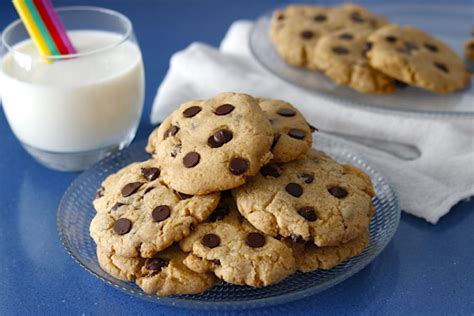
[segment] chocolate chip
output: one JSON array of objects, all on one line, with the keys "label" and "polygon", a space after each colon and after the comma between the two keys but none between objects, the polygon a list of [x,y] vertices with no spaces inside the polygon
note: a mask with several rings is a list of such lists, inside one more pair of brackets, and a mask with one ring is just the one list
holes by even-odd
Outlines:
[{"label": "chocolate chip", "polygon": [[135,193],[144,183],[140,182],[132,182],[134,183],[129,183],[122,188],[121,192],[123,197],[127,197]]},{"label": "chocolate chip", "polygon": [[367,52],[371,50],[373,46],[373,43],[371,42],[367,42],[363,45],[362,52],[362,53],[364,57],[367,53]]},{"label": "chocolate chip", "polygon": [[201,244],[205,246],[210,248],[214,248],[220,245],[220,237],[214,234],[207,234],[203,236],[201,240]]},{"label": "chocolate chip", "polygon": [[438,51],[438,47],[435,45],[427,43],[426,44],[425,42],[424,47],[432,52],[436,52]]},{"label": "chocolate chip", "polygon": [[279,110],[278,108],[277,114],[278,114],[285,117],[292,117],[296,115],[296,113],[293,109],[285,108],[280,108]]},{"label": "chocolate chip", "polygon": [[210,261],[216,265],[221,265],[221,264],[220,260],[216,259],[214,259]]},{"label": "chocolate chip", "polygon": [[174,125],[173,125],[165,131],[163,135],[163,139],[165,139],[169,137],[169,136],[173,136],[176,135],[179,130],[179,127]]},{"label": "chocolate chip", "polygon": [[350,17],[351,17],[352,20],[357,23],[363,23],[365,21],[363,17],[361,16],[359,12],[353,12]]},{"label": "chocolate chip", "polygon": [[277,17],[277,20],[283,20],[285,18],[284,14],[280,13],[279,13]]},{"label": "chocolate chip", "polygon": [[385,40],[390,43],[394,43],[398,40],[397,39],[395,36],[389,35],[385,37]]},{"label": "chocolate chip", "polygon": [[274,137],[271,147],[271,149],[274,149],[279,140],[281,136],[281,134],[276,134]]},{"label": "chocolate chip", "polygon": [[177,144],[173,146],[171,150],[171,153],[170,153],[172,157],[176,157],[181,151],[182,146],[179,144]]},{"label": "chocolate chip", "polygon": [[340,39],[347,40],[351,40],[353,39],[353,35],[349,33],[343,33],[338,36]]},{"label": "chocolate chip", "polygon": [[100,187],[96,192],[95,199],[97,199],[103,197],[105,189],[103,188],[105,187]]},{"label": "chocolate chip", "polygon": [[118,202],[114,204],[110,210],[111,211],[115,211],[120,207],[124,205],[125,205],[125,204]]},{"label": "chocolate chip", "polygon": [[230,211],[229,207],[226,205],[219,205],[211,214],[209,217],[209,221],[211,222],[215,222],[221,220],[227,216]]},{"label": "chocolate chip", "polygon": [[260,173],[264,176],[269,176],[274,177],[276,178],[280,176],[280,173],[276,164],[272,164],[272,163],[264,166],[260,169]]},{"label": "chocolate chip", "polygon": [[300,32],[300,36],[304,39],[310,39],[314,37],[314,33],[311,31],[307,30]]},{"label": "chocolate chip", "polygon": [[231,140],[233,137],[233,133],[230,131],[225,129],[221,129],[208,138],[208,145],[212,148],[216,148],[220,147]]},{"label": "chocolate chip", "polygon": [[306,135],[305,132],[299,129],[298,129],[293,128],[288,131],[288,135],[293,138],[298,139],[304,139],[305,135]]},{"label": "chocolate chip", "polygon": [[315,15],[313,18],[314,21],[319,22],[323,22],[327,20],[327,19],[326,15],[322,14],[317,14],[319,15]]},{"label": "chocolate chip", "polygon": [[191,168],[195,166],[199,163],[200,159],[200,155],[196,152],[188,152],[183,158],[183,163],[186,168]]},{"label": "chocolate chip", "polygon": [[234,110],[235,107],[233,105],[229,104],[224,104],[222,105],[221,105],[216,109],[214,113],[219,116],[226,115],[230,113]]},{"label": "chocolate chip", "polygon": [[156,187],[151,187],[153,186],[146,188],[144,191],[144,195],[145,195],[154,189]]},{"label": "chocolate chip", "polygon": [[170,216],[171,212],[171,210],[169,206],[165,205],[161,205],[157,207],[152,211],[152,217],[155,222],[160,222],[166,219]]},{"label": "chocolate chip", "polygon": [[242,158],[233,158],[230,162],[229,166],[229,170],[235,175],[240,175],[247,171],[249,164],[247,160]]},{"label": "chocolate chip", "polygon": [[303,244],[306,242],[302,236],[300,235],[291,234],[290,237],[290,238],[294,243],[298,243]]},{"label": "chocolate chip", "polygon": [[298,214],[304,218],[308,221],[312,222],[317,220],[317,216],[315,212],[314,208],[310,207],[302,207],[298,209]]},{"label": "chocolate chip", "polygon": [[127,234],[131,229],[132,225],[132,223],[129,219],[125,218],[121,218],[117,220],[114,225],[114,230],[116,234],[121,235]]},{"label": "chocolate chip", "polygon": [[149,260],[148,258],[145,265],[147,269],[155,272],[159,272],[170,263],[169,262],[167,259],[157,258],[150,258]]},{"label": "chocolate chip", "polygon": [[336,186],[328,189],[329,193],[335,197],[341,199],[347,196],[348,194],[348,192],[343,188]]},{"label": "chocolate chip", "polygon": [[335,46],[337,47],[333,47],[332,50],[335,53],[339,55],[344,55],[349,53],[349,50],[347,48],[339,46]]},{"label": "chocolate chip", "polygon": [[299,184],[295,183],[290,183],[286,185],[285,190],[291,195],[295,197],[300,197],[303,193],[303,189]]},{"label": "chocolate chip", "polygon": [[175,192],[181,200],[184,200],[189,199],[193,197],[193,195],[191,195],[183,193],[176,191]]},{"label": "chocolate chip", "polygon": [[142,168],[141,170],[142,174],[148,181],[152,181],[158,178],[160,174],[160,169],[153,167],[151,168]]},{"label": "chocolate chip", "polygon": [[189,118],[193,117],[197,114],[202,110],[202,108],[198,106],[192,106],[183,111],[183,116],[187,118]]},{"label": "chocolate chip", "polygon": [[311,133],[313,133],[317,131],[318,131],[320,130],[309,123],[307,121],[307,124],[310,129]]},{"label": "chocolate chip", "polygon": [[434,65],[440,70],[446,73],[449,73],[449,70],[446,64],[438,62],[434,62]]},{"label": "chocolate chip", "polygon": [[474,43],[470,43],[468,47],[470,50],[474,50]]},{"label": "chocolate chip", "polygon": [[260,233],[256,232],[250,232],[247,236],[246,240],[246,244],[251,247],[254,248],[259,248],[264,246],[266,242],[266,239],[264,235]]},{"label": "chocolate chip", "polygon": [[314,176],[312,174],[304,173],[300,175],[300,178],[303,179],[304,182],[308,184],[312,183],[314,179]]}]

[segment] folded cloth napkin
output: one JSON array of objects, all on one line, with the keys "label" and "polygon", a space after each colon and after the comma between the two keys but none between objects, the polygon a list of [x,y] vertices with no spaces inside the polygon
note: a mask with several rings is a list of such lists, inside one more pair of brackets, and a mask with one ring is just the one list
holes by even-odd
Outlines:
[{"label": "folded cloth napkin", "polygon": [[[261,67],[251,54],[248,45],[248,37],[253,23],[248,21],[238,21],[233,23],[218,49],[199,43],[194,43],[184,50],[172,55],[169,70],[159,89],[153,105],[151,120],[154,124],[160,122],[181,103],[192,99],[207,98],[224,91],[246,92],[252,95],[286,100],[296,105],[311,123],[323,130],[346,134],[411,144],[419,148],[421,156],[414,160],[404,160],[389,154],[385,151],[372,148],[345,139],[340,141],[348,143],[370,160],[388,177],[398,192],[402,209],[406,212],[425,219],[434,224],[459,201],[474,195],[474,123],[472,119],[434,119],[417,115],[397,115],[388,112],[374,111],[342,105],[284,82]],[[318,134],[314,134],[316,147]]]}]

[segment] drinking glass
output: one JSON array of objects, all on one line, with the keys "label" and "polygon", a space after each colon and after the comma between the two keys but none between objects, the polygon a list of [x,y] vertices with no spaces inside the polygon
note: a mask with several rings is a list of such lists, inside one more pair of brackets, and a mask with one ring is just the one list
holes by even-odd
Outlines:
[{"label": "drinking glass", "polygon": [[126,16],[111,10],[95,7],[65,7],[56,9],[78,53],[68,55],[44,56],[37,52],[22,22],[18,20],[13,22],[2,32],[0,48],[0,93],[6,117],[14,133],[28,153],[45,166],[53,169],[67,171],[82,170],[111,153],[127,146],[133,140],[139,123],[144,101],[144,72],[141,52],[133,31],[132,23]]}]

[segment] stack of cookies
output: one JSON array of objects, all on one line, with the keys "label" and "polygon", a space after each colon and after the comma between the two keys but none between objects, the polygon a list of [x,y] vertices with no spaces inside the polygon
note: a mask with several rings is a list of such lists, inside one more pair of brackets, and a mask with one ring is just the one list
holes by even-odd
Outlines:
[{"label": "stack of cookies", "polygon": [[97,212],[90,225],[90,233],[97,245],[98,260],[104,271],[121,280],[134,281],[146,292],[164,295],[201,293],[220,282],[257,287],[271,285],[298,271],[308,272],[320,269],[329,269],[362,251],[369,240],[368,228],[374,209],[371,200],[374,194],[370,178],[362,171],[350,165],[339,164],[322,152],[312,148],[312,134],[315,130],[295,107],[285,101],[256,98],[242,93],[223,93],[207,100],[197,100],[184,103],[175,111],[151,134],[146,149],[154,158],[143,162],[133,163],[105,179],[93,203]]},{"label": "stack of cookies", "polygon": [[353,4],[343,4],[332,7],[326,7],[311,5],[291,5],[282,10],[274,11],[270,29],[270,36],[279,55],[290,65],[321,71],[338,84],[348,86],[362,93],[381,93],[386,94],[394,92],[396,88],[411,85],[438,93],[445,93],[461,90],[470,83],[470,76],[461,58],[454,53],[445,43],[414,27],[391,24],[384,18],[370,12],[366,8]]}]

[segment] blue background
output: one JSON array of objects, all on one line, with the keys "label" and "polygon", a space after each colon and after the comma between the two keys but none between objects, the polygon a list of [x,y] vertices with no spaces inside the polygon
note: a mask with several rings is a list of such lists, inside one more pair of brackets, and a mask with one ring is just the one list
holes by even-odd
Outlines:
[{"label": "blue background", "polygon": [[[168,315],[201,314],[200,312],[164,307],[129,296],[103,283],[85,271],[66,254],[59,240],[56,229],[56,209],[64,191],[77,174],[50,171],[39,165],[23,150],[11,131],[2,110],[0,113],[0,314],[14,315],[37,314],[147,314]],[[474,315],[474,201],[460,203],[434,227],[420,219],[403,214],[399,230],[391,243],[369,266],[348,280],[318,295],[280,306],[243,312],[249,313],[305,315],[318,313],[333,314],[453,314]],[[168,69],[169,59],[173,52],[184,48],[193,41],[201,41],[217,46],[232,21],[243,18],[252,19],[276,6],[281,5],[283,1],[148,1],[142,0],[76,1],[54,1],[56,5],[75,4],[104,6],[120,11],[131,18],[142,49],[146,68],[146,103],[137,139],[145,139],[153,127],[149,124],[149,113],[155,91]],[[0,30],[17,17],[9,1],[0,0]],[[474,5],[473,1],[463,1],[472,9]]]}]

